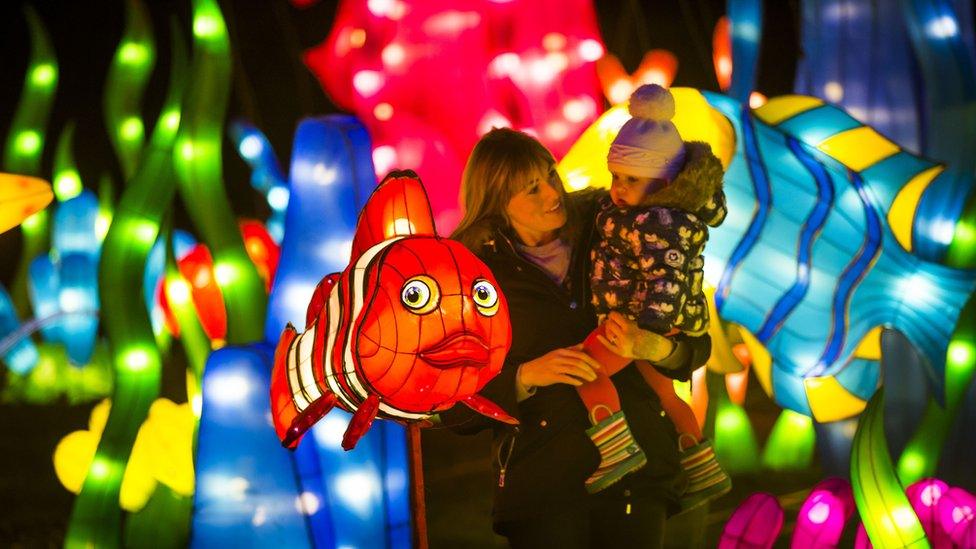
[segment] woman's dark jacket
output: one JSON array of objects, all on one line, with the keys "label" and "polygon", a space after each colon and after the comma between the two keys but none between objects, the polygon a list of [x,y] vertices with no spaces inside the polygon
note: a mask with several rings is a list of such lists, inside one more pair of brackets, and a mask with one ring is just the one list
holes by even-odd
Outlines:
[{"label": "woman's dark jacket", "polygon": [[[568,289],[557,286],[541,269],[525,260],[515,250],[510,239],[499,231],[478,255],[492,271],[509,305],[512,327],[512,347],[500,374],[480,392],[520,420],[518,428],[511,428],[457,406],[441,415],[445,424],[460,432],[475,432],[488,427],[494,428],[493,457],[496,484],[494,523],[522,520],[572,507],[585,506],[591,503],[583,485],[599,464],[599,454],[585,431],[590,425],[583,405],[573,385],[559,384],[538,388],[534,395],[518,404],[516,399],[515,376],[519,366],[550,351],[579,344],[597,325],[588,290],[589,251],[595,235],[594,224],[598,199],[607,193],[591,191],[569,195],[570,216],[575,214],[578,233],[573,237]],[[675,429],[660,407],[659,400],[634,367],[626,367],[612,378],[633,434],[647,456],[647,465],[601,493],[599,498],[656,498],[672,504],[686,482],[680,470]],[[661,371],[667,375],[687,379],[691,369],[705,363],[711,348],[708,335],[698,338],[678,335],[690,344],[688,366],[676,371]],[[504,483],[498,478],[504,464]]]}]

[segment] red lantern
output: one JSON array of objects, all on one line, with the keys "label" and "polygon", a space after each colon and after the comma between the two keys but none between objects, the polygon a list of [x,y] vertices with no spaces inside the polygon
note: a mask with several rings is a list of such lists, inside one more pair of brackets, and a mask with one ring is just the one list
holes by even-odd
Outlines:
[{"label": "red lantern", "polygon": [[221,291],[214,277],[213,260],[209,251],[203,244],[197,244],[182,258],[178,262],[178,267],[181,274],[189,283],[193,302],[204,331],[211,340],[223,340],[226,336],[226,313]]},{"label": "red lantern", "polygon": [[412,171],[393,172],[373,193],[360,215],[349,265],[344,272],[327,275],[319,284],[309,304],[305,332],[300,336],[290,324],[283,332],[276,351],[271,390],[271,403],[276,430],[284,446],[294,449],[305,432],[336,405],[354,414],[341,445],[351,450],[376,416],[407,422],[423,420],[460,402],[500,422],[517,423],[495,404],[475,394],[500,371],[512,339],[506,302],[490,270],[460,243],[437,237],[429,203],[421,182]]},{"label": "red lantern", "polygon": [[731,31],[730,22],[727,16],[723,16],[717,21],[713,35],[713,61],[715,73],[721,90],[727,91],[731,85],[731,81],[733,68],[731,48]]},{"label": "red lantern", "polygon": [[280,247],[276,244],[261,221],[248,219],[241,219],[239,223],[247,254],[257,269],[259,274],[265,283],[266,291],[270,290],[280,257]]}]

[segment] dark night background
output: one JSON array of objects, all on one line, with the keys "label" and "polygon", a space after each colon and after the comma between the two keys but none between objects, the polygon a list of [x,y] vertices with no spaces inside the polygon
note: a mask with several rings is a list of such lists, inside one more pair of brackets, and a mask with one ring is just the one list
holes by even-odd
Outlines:
[{"label": "dark night background", "polygon": [[[77,124],[74,153],[82,179],[91,190],[106,171],[118,182],[122,179],[101,118],[103,84],[124,24],[124,4],[121,0],[89,2],[5,0],[0,7],[0,138],[5,139],[19,98],[29,54],[29,35],[21,7],[33,5],[52,37],[61,77],[48,129],[41,173],[50,173],[57,136],[70,120]],[[301,61],[301,53],[326,39],[339,1],[324,0],[307,9],[297,9],[285,0],[220,1],[231,37],[234,71],[227,119],[243,115],[266,133],[285,171],[288,167],[293,130],[302,117],[338,112]],[[0,404],[0,546],[60,546],[73,497],[55,479],[51,457],[55,445],[66,433],[86,425],[92,404],[82,406],[54,405],[48,407]],[[672,51],[680,61],[674,85],[717,90],[711,58],[713,27],[726,8],[723,0],[597,0],[595,4],[604,44],[632,72],[647,49],[662,48]],[[430,531],[432,547],[500,543],[490,535],[490,482],[487,478],[488,454],[486,437],[462,441],[443,432],[431,432],[425,437]],[[769,97],[791,92],[799,51],[797,30],[798,0],[767,2],[757,89]],[[145,120],[155,120],[165,91],[171,19],[188,29],[189,1],[151,0],[147,2],[154,28],[158,60],[143,103]],[[269,214],[263,198],[250,188],[247,169],[227,138],[224,142],[224,179],[237,215],[262,218]],[[0,281],[9,286],[19,255],[20,235],[16,228],[0,236]],[[747,479],[717,505],[708,517],[699,517],[710,530],[720,526],[736,503],[758,486]],[[183,389],[182,367],[168,367],[164,374],[162,395],[180,402]],[[778,409],[762,393],[750,396],[749,410],[769,410],[768,426],[759,417],[756,427],[761,438],[767,433]],[[460,511],[453,497],[469,500],[473,489],[486,495]],[[786,480],[784,484],[808,488],[818,477]],[[176,225],[192,228],[187,217],[178,212]],[[4,384],[5,370],[0,370],[0,386]]]}]

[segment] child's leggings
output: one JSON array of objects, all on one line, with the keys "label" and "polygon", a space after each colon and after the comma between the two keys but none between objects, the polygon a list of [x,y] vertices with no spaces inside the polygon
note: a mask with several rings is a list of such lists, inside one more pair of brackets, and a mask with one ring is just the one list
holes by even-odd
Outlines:
[{"label": "child's leggings", "polygon": [[[608,349],[597,339],[597,335],[605,335],[603,323],[588,336],[583,345],[584,351],[600,363],[602,368],[596,371],[596,379],[579,386],[577,390],[587,409],[591,423],[594,424],[621,410],[619,397],[610,377],[630,363],[632,359],[620,356]],[[640,360],[635,363],[645,381],[659,397],[662,407],[674,424],[679,434],[686,433],[694,437],[696,442],[701,441],[702,435],[696,419],[689,405],[679,398],[675,392],[672,380],[659,372],[647,361]]]}]

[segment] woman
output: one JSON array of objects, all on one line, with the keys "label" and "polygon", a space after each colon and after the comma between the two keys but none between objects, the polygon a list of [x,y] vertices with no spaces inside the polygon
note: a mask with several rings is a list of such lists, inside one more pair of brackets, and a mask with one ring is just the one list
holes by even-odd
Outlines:
[{"label": "woman", "polygon": [[[526,134],[507,129],[494,129],[475,146],[464,172],[461,193],[466,213],[452,237],[464,243],[491,268],[509,305],[513,334],[512,347],[501,373],[481,391],[521,421],[517,429],[495,424],[493,447],[496,477],[494,528],[515,547],[657,547],[662,544],[664,519],[685,486],[678,459],[676,435],[659,402],[634,367],[626,367],[612,378],[635,439],[647,455],[647,465],[598,494],[588,495],[583,484],[600,462],[599,454],[585,432],[591,423],[574,387],[593,379],[599,364],[580,350],[580,344],[596,326],[588,289],[589,256],[599,191],[564,194],[551,152]],[[638,329],[635,324],[616,314],[607,327],[607,337],[624,355],[647,359],[668,376],[686,379],[693,368],[705,362],[711,347],[708,338],[683,338],[680,343]],[[463,432],[484,429],[487,421],[457,407],[442,415],[444,422]]]}]

